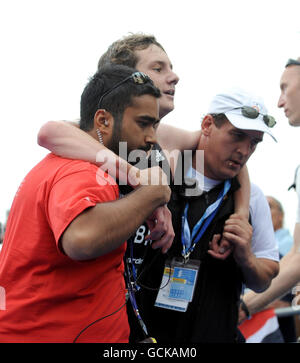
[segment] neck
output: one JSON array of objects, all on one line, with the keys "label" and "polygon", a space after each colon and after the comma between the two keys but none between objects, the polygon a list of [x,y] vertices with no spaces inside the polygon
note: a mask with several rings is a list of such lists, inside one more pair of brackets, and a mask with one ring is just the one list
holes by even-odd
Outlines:
[{"label": "neck", "polygon": [[192,166],[195,170],[203,175],[208,178],[217,180],[215,179],[207,169],[207,160],[205,160],[205,151],[198,148],[197,150],[193,152],[192,161]]},{"label": "neck", "polygon": [[190,169],[190,175],[188,175],[188,176],[197,180],[197,192],[198,190],[201,191],[198,195],[202,194],[203,191],[207,192],[219,184],[223,182],[223,180],[218,180],[207,177],[201,172],[200,172],[195,169],[193,169],[197,171],[196,172]]},{"label": "neck", "polygon": [[208,177],[210,176],[206,175],[205,166],[205,137],[201,131],[200,130],[200,134],[198,143],[197,147],[195,151],[193,151],[192,162],[192,167],[199,172]]}]

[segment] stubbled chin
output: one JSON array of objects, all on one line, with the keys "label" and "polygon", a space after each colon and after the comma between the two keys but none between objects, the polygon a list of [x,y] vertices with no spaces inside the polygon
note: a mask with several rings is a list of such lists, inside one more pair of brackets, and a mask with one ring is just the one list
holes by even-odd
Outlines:
[{"label": "stubbled chin", "polygon": [[238,175],[240,171],[240,167],[236,168],[226,168],[226,171],[224,171],[224,174],[225,178],[223,179],[229,179],[233,178]]},{"label": "stubbled chin", "polygon": [[289,118],[289,124],[294,127],[299,127],[300,125],[300,120],[295,121],[297,120],[290,120]]},{"label": "stubbled chin", "polygon": [[162,118],[172,111],[173,111],[174,107],[174,106],[173,104],[171,108],[171,106],[165,107],[167,106],[160,106],[159,115],[160,118]]}]

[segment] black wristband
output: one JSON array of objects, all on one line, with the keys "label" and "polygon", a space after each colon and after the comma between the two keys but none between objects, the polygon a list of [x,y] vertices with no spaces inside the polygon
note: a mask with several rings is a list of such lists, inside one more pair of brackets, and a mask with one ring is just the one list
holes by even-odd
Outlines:
[{"label": "black wristband", "polygon": [[251,317],[250,316],[250,313],[247,306],[243,300],[242,298],[240,301],[240,305],[241,309],[245,312],[247,318]]}]

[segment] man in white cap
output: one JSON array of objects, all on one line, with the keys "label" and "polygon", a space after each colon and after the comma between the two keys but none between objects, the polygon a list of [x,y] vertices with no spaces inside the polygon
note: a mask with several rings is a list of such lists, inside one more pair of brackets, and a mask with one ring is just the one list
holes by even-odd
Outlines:
[{"label": "man in white cap", "polygon": [[[204,150],[204,176],[199,173],[194,156],[191,161],[190,176],[194,176],[202,194],[188,197],[182,187],[175,192],[169,205],[172,211],[175,236],[173,244],[166,257],[160,255],[148,268],[140,278],[141,285],[145,287],[142,298],[142,315],[150,333],[160,343],[186,343],[233,342],[237,341],[238,304],[243,282],[251,289],[258,292],[264,291],[278,272],[278,255],[268,203],[262,191],[256,186],[251,185],[250,210],[251,225],[246,218],[232,214],[234,205],[233,192],[239,188],[236,177],[263,138],[263,133],[273,136],[269,128],[275,124],[273,117],[269,116],[262,100],[241,90],[233,90],[216,96],[210,106],[208,114],[203,118],[198,150]],[[222,236],[228,240],[228,251],[220,251],[219,244]]]},{"label": "man in white cap", "polygon": [[[294,186],[298,196],[298,207],[296,215],[296,222],[294,232],[294,243],[291,249],[280,261],[280,273],[269,288],[262,294],[249,293],[243,297],[248,310],[251,314],[261,310],[274,300],[283,296],[291,290],[300,280],[300,167],[296,172]],[[300,126],[300,57],[295,60],[289,59],[280,81],[280,85],[281,93],[278,102],[278,107],[283,108],[290,125],[296,127]],[[298,295],[294,300],[295,305],[300,303]],[[299,292],[300,286],[298,285],[294,291]],[[242,314],[241,319],[244,318]]]}]

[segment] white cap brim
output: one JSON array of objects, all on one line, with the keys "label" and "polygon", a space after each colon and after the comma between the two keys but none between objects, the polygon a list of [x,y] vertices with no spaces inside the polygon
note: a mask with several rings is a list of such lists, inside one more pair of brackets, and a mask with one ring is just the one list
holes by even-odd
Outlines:
[{"label": "white cap brim", "polygon": [[261,132],[269,134],[274,140],[276,143],[277,141],[276,139],[270,130],[270,128],[265,124],[263,120],[263,116],[260,114],[257,118],[253,119],[252,118],[248,118],[242,115],[241,110],[231,110],[233,111],[225,112],[225,114],[227,118],[233,126],[240,129],[249,130],[261,131]]}]

